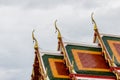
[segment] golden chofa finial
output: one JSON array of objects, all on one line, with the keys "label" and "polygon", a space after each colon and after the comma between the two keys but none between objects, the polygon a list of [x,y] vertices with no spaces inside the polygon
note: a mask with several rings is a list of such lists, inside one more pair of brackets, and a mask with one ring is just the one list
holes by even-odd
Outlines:
[{"label": "golden chofa finial", "polygon": [[98,29],[97,28],[97,25],[93,17],[94,13],[92,13],[91,16],[92,24],[94,24],[94,30]]},{"label": "golden chofa finial", "polygon": [[61,38],[61,34],[59,29],[58,28],[56,23],[57,21],[56,19],[54,23],[55,27],[57,33],[58,31],[58,38]]},{"label": "golden chofa finial", "polygon": [[32,34],[33,42],[35,42],[34,49],[38,49],[38,42],[36,38],[34,36],[35,29],[34,31],[33,29]]},{"label": "golden chofa finial", "polygon": [[115,57],[113,53],[112,58],[112,63],[111,63],[113,67],[114,65]]}]

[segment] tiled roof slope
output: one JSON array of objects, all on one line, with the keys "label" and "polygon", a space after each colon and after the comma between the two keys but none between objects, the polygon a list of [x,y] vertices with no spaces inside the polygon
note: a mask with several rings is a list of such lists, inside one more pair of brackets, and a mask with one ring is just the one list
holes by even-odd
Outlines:
[{"label": "tiled roof slope", "polygon": [[47,73],[50,80],[69,80],[69,71],[67,69],[65,64],[64,63],[63,56],[57,55],[45,54],[42,56],[44,67],[47,68]]},{"label": "tiled roof slope", "polygon": [[120,68],[120,37],[106,36],[102,36],[102,39],[105,46],[108,52],[108,55],[109,53],[111,60],[112,58],[113,56],[114,58],[114,62],[118,68],[119,66]]},{"label": "tiled roof slope", "polygon": [[98,76],[98,75],[101,76],[113,76],[113,77],[115,76],[111,71],[109,66],[108,63],[107,64],[102,53],[101,48],[87,46],[79,45],[80,46],[76,45],[66,45],[65,47],[69,58],[71,63],[72,63],[73,60],[74,62],[74,69],[77,75],[78,74],[84,74]]}]

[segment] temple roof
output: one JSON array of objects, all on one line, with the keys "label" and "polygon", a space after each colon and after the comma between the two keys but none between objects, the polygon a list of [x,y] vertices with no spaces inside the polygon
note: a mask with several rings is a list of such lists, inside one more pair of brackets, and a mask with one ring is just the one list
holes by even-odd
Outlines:
[{"label": "temple roof", "polygon": [[63,57],[64,56],[58,55],[49,54],[45,54],[42,56],[44,67],[47,68],[47,73],[50,80],[59,80],[57,79],[62,80],[68,80],[69,76],[69,71],[65,68],[67,68],[64,62]]},{"label": "temple roof", "polygon": [[102,39],[105,46],[111,59],[112,59],[113,56],[114,58],[114,62],[118,68],[119,66],[120,68],[120,37],[116,36],[108,35],[102,35]]},{"label": "temple roof", "polygon": [[[116,36],[106,35],[102,35],[100,34],[95,21],[93,18],[93,13],[91,16],[92,21],[94,25],[94,35],[93,45],[85,44],[72,43],[68,42],[66,43],[62,40],[62,36],[56,24],[57,20],[55,22],[55,27],[56,31],[58,34],[57,38],[58,40],[58,46],[57,51],[59,51],[59,53],[54,54],[51,52],[40,52],[37,39],[35,38],[33,33],[32,32],[33,39],[35,42],[34,46],[35,52],[35,59],[32,74],[32,80],[120,80],[120,37]],[[94,45],[94,42],[95,43],[97,44]]]},{"label": "temple roof", "polygon": [[102,53],[102,49],[98,47],[94,47],[89,45],[90,46],[82,45],[77,45],[67,44],[65,47],[68,54],[68,56],[70,60],[71,64],[73,60],[74,62],[74,69],[77,75],[78,74],[83,74],[94,75],[98,76],[96,75],[103,76],[114,76],[114,75],[111,71],[109,66],[108,63],[107,64]]}]

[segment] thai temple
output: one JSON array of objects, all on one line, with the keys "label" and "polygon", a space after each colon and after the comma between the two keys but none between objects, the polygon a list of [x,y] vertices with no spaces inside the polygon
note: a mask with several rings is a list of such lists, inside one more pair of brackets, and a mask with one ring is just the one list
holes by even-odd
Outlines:
[{"label": "thai temple", "polygon": [[[58,21],[55,21],[55,28],[57,32],[58,36],[57,35],[58,43],[58,47],[56,52],[41,52],[40,48],[39,50],[38,42],[34,35],[34,31],[32,32],[32,36],[34,43],[34,51],[35,55],[32,72],[31,76],[31,80],[120,80],[120,36],[107,34],[100,34],[96,23],[93,17],[93,14],[91,14],[91,17],[94,28],[93,44],[82,44],[78,43],[65,42],[62,40],[62,36],[60,31],[56,23]],[[94,44],[98,44],[96,45],[94,45]]]}]

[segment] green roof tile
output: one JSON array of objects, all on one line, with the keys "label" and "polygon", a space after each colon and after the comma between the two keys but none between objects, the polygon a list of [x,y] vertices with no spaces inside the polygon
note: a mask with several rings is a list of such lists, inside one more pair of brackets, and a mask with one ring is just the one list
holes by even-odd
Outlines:
[{"label": "green roof tile", "polygon": [[62,59],[63,59],[63,56],[53,55],[46,54],[42,56],[43,62],[45,67],[47,68],[48,72],[48,76],[50,79],[51,80],[68,80],[68,78],[55,78],[52,73],[52,71],[50,67],[50,65],[48,59],[50,58],[55,59],[59,59],[57,60]]},{"label": "green roof tile", "polygon": [[[112,72],[108,72],[98,71],[84,70],[79,70],[77,65],[73,56],[72,49],[79,50],[85,50],[90,51],[101,52],[102,49],[97,47],[93,47],[83,46],[69,45],[65,45],[67,46],[65,47],[69,58],[71,63],[72,63],[73,60],[74,62],[74,67],[75,71],[79,74],[83,74],[94,75],[109,76],[115,76]],[[92,63],[91,65],[93,65]],[[102,56],[102,55],[101,54],[101,56]],[[87,58],[87,57],[86,56],[86,58]],[[89,61],[88,60],[88,62],[89,62]],[[106,62],[106,64],[107,64],[107,63]]]},{"label": "green roof tile", "polygon": [[[110,47],[109,42],[108,44],[107,40],[116,41],[120,41],[120,38],[116,37],[107,36],[103,36],[102,39],[105,46],[108,52],[108,53],[112,59],[113,52]],[[120,64],[117,60],[115,56],[115,61],[114,61],[117,66],[120,67]]]}]

